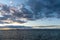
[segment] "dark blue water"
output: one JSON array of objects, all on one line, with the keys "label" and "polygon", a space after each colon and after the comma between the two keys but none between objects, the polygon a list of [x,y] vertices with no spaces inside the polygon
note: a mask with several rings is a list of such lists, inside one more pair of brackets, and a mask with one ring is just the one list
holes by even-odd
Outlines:
[{"label": "dark blue water", "polygon": [[12,29],[10,30],[0,30],[0,40],[60,40],[60,29]]}]

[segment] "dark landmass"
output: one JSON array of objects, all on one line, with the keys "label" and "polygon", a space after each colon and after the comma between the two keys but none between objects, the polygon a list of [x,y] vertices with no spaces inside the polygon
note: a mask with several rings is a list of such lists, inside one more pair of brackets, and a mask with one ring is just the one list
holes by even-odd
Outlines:
[{"label": "dark landmass", "polygon": [[33,27],[27,26],[0,26],[0,28],[31,28]]}]

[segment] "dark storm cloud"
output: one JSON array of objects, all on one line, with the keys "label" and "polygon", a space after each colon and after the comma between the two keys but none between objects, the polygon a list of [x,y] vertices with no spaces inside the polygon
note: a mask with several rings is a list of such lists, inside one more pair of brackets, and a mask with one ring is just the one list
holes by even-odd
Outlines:
[{"label": "dark storm cloud", "polygon": [[[49,17],[54,17],[54,15],[52,15],[54,12],[57,12],[57,17],[60,17],[59,15],[60,15],[60,0],[30,0],[28,1],[28,4],[31,7],[31,9],[34,13],[36,18],[37,17],[39,11],[40,13],[41,14],[41,11],[44,12],[44,15],[40,15],[44,17],[45,14],[45,17],[49,18]],[[42,14],[43,14],[43,13]]]}]

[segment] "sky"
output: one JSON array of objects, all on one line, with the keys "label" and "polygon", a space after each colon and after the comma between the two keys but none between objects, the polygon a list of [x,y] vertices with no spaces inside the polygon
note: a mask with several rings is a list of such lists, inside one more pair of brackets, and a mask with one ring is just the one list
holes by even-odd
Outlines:
[{"label": "sky", "polygon": [[[11,24],[0,24],[1,25],[17,25],[30,26],[38,26],[51,25],[60,25],[60,19],[54,18],[46,18],[42,19],[38,19],[33,21],[28,20],[27,22],[22,24],[14,23],[14,22]],[[9,5],[12,5],[9,3],[12,3],[15,7],[17,4],[24,3],[25,4],[27,0],[0,0],[0,4],[1,3]],[[29,9],[28,6],[27,9]]]}]

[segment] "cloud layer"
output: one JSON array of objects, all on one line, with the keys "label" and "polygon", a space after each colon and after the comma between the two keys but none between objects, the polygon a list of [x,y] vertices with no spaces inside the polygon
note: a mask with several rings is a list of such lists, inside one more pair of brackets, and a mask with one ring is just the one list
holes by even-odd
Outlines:
[{"label": "cloud layer", "polygon": [[[60,18],[60,1],[58,0],[28,0],[25,4],[23,3],[19,5],[13,6],[11,5],[9,6],[3,3],[4,4],[0,4],[0,20],[3,20],[0,22],[7,21],[9,21],[7,20],[14,22],[25,23],[30,20],[33,21],[31,20],[35,20],[43,18],[51,18],[51,17],[55,18],[53,17]],[[10,2],[11,4],[13,3],[11,2]],[[5,22],[7,23],[9,22]],[[27,6],[29,7],[26,7]]]}]

